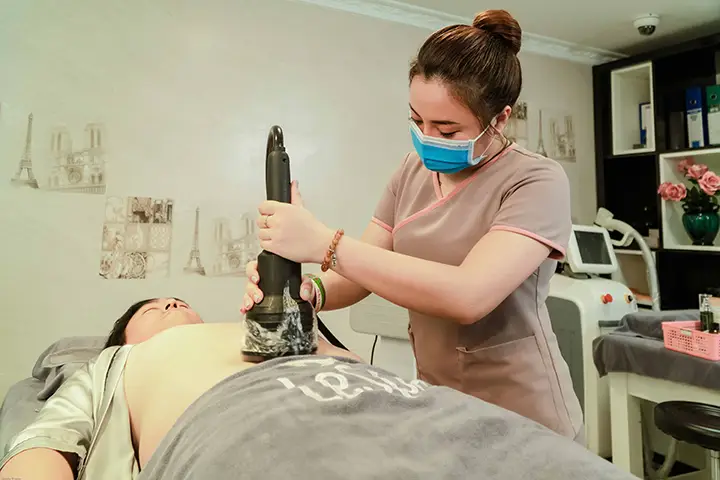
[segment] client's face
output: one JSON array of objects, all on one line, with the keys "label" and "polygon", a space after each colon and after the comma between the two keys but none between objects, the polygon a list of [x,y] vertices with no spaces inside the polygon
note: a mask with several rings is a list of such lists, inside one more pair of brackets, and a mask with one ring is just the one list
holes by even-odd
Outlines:
[{"label": "client's face", "polygon": [[187,304],[179,300],[172,298],[160,298],[146,304],[141,307],[133,316],[128,323],[125,330],[126,344],[137,344],[149,339],[158,333],[174,326],[204,323],[199,315]]}]

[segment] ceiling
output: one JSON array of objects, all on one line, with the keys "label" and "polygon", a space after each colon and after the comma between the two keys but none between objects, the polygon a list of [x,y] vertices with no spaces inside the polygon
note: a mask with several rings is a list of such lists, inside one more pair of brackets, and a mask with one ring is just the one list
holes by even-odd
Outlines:
[{"label": "ceiling", "polygon": [[[720,0],[542,0],[504,0],[500,2],[490,2],[486,0],[405,0],[401,2],[472,19],[475,13],[484,9],[503,8],[515,16],[524,31],[582,45],[623,53],[631,54],[687,39],[720,32]],[[660,23],[655,33],[649,37],[642,37],[633,26],[634,17],[648,13],[660,14]]]}]

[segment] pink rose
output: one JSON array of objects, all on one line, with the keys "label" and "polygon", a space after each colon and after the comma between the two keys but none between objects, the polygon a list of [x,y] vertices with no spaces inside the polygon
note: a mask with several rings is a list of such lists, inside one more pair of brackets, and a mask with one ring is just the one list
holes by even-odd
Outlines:
[{"label": "pink rose", "polygon": [[716,194],[720,188],[720,176],[711,171],[707,171],[697,180],[700,187],[707,195],[712,196]]},{"label": "pink rose", "polygon": [[707,165],[701,164],[694,164],[689,166],[686,173],[687,177],[695,180],[699,180],[708,170]]},{"label": "pink rose", "polygon": [[695,163],[693,157],[689,157],[680,161],[677,167],[678,171],[682,173],[686,173],[690,166],[694,165]]},{"label": "pink rose", "polygon": [[675,201],[680,201],[684,199],[687,195],[687,191],[685,185],[681,184],[670,184],[665,191],[668,200]]},{"label": "pink rose", "polygon": [[668,187],[672,185],[672,183],[670,182],[663,182],[663,183],[659,185],[657,192],[661,197],[664,200],[668,200],[668,198],[666,198],[666,192]]},{"label": "pink rose", "polygon": [[682,184],[674,184],[670,182],[665,182],[659,186],[658,191],[659,194],[663,200],[674,201],[678,201],[682,200],[686,197],[687,193],[686,187]]}]

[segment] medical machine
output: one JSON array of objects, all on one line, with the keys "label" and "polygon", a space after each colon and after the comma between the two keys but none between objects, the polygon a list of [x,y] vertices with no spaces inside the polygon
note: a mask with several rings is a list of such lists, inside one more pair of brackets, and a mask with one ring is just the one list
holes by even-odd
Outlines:
[{"label": "medical machine", "polygon": [[371,335],[376,337],[371,355],[372,364],[394,373],[403,378],[416,378],[416,368],[415,359],[409,339],[408,329],[409,318],[407,309],[394,304],[376,295],[372,294],[349,309],[351,327],[354,331]]},{"label": "medical machine", "polygon": [[[317,348],[316,316],[312,305],[300,297],[300,289],[302,278],[301,265],[263,250],[258,257],[259,288],[264,292],[263,300],[252,308],[245,316],[247,331],[244,341],[243,353],[250,356],[266,358],[313,353]],[[279,126],[273,126],[269,133],[266,150],[266,187],[267,199],[290,204],[291,198],[291,181],[289,157],[285,150],[283,132]]]},{"label": "medical machine", "polygon": [[610,457],[611,451],[609,391],[606,378],[600,379],[593,360],[592,342],[595,338],[616,328],[624,315],[638,311],[636,299],[627,286],[599,275],[609,276],[618,269],[618,264],[608,230],[599,226],[573,225],[565,263],[560,265],[561,271],[552,276],[547,304],[551,321],[561,352],[569,367],[574,388],[584,412],[586,441],[589,449],[600,456]]},{"label": "medical machine", "polygon": [[613,246],[625,247],[629,247],[634,240],[637,244],[646,266],[646,272],[651,302],[652,311],[660,311],[660,294],[657,274],[657,270],[654,256],[648,245],[640,233],[628,224],[614,218],[613,214],[605,208],[600,208],[596,216],[595,224],[611,232],[618,232],[624,236],[619,240],[612,240]]}]

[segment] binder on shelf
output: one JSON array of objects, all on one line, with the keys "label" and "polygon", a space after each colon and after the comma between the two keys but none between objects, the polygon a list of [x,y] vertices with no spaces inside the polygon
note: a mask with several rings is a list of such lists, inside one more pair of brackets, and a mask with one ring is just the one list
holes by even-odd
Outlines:
[{"label": "binder on shelf", "polygon": [[704,138],[705,134],[703,122],[702,105],[702,87],[693,87],[686,90],[686,110],[688,141],[689,148],[699,148],[705,146]]},{"label": "binder on shelf", "polygon": [[685,124],[686,116],[685,112],[681,111],[674,111],[669,114],[668,129],[668,150],[681,150],[685,149],[687,144],[686,139],[686,132],[687,132]]},{"label": "binder on shelf", "polygon": [[714,85],[706,87],[707,124],[708,130],[708,145],[720,145],[720,85]]},{"label": "binder on shelf", "polygon": [[647,102],[639,104],[640,137],[640,144],[642,149],[649,146],[648,139],[654,137],[652,115],[652,110],[650,102]]}]

